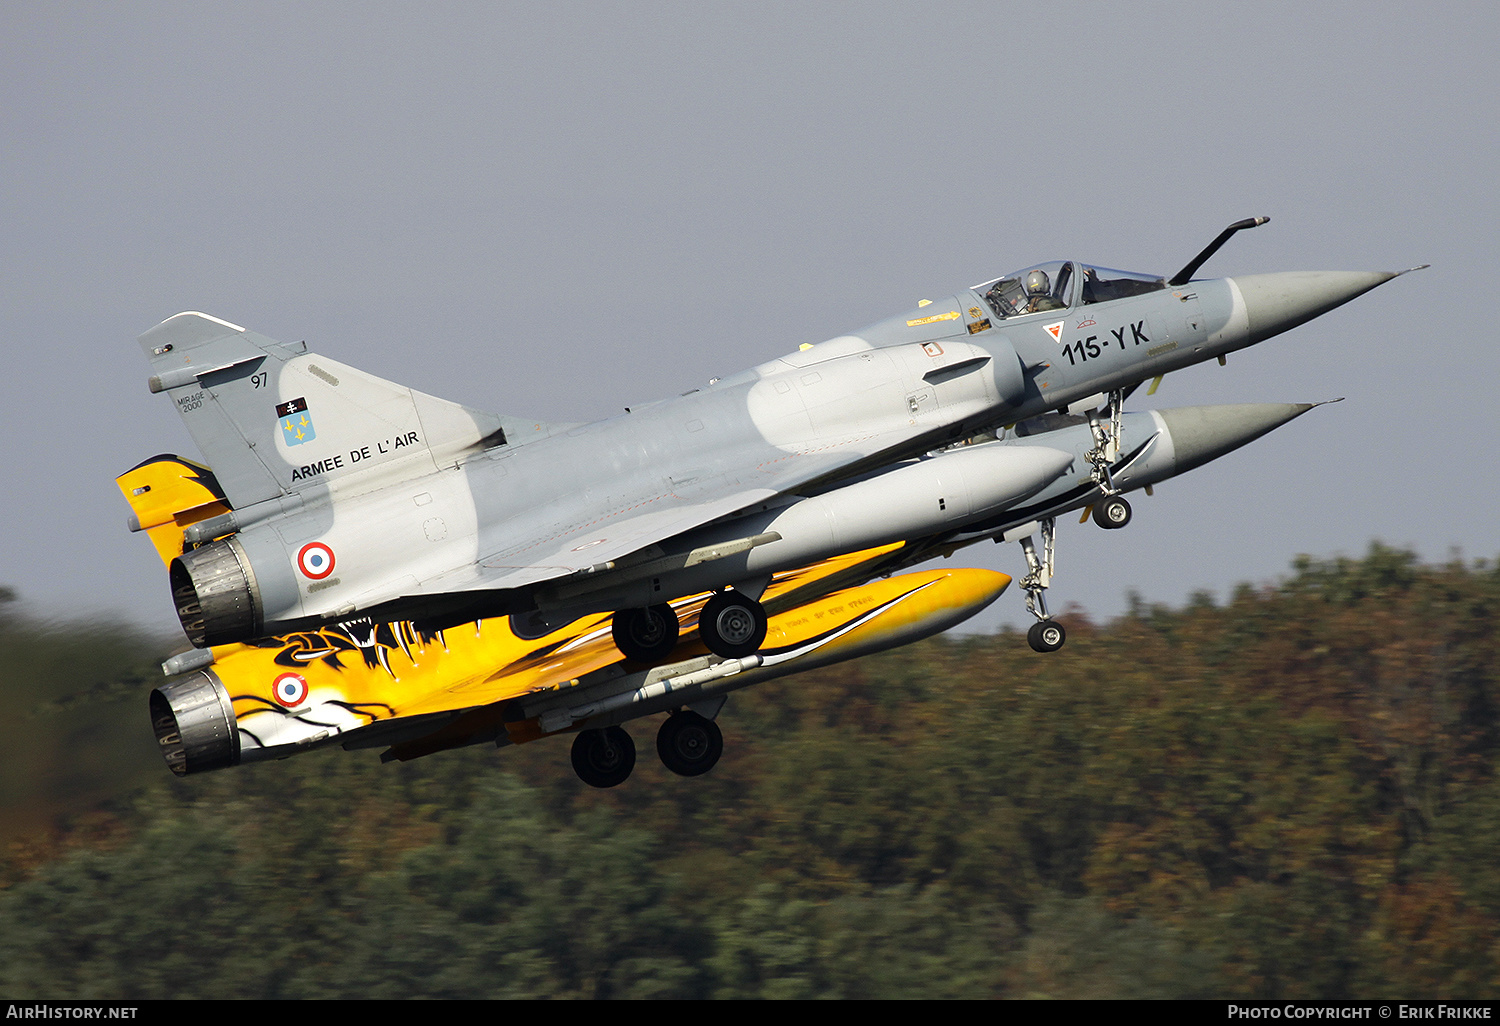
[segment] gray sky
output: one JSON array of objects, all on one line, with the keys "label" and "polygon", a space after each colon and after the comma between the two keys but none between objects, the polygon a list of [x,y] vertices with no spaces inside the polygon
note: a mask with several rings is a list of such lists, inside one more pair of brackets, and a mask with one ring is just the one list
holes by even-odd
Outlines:
[{"label": "gray sky", "polygon": [[[0,203],[5,251],[0,320],[10,371],[0,383],[8,483],[0,524],[0,581],[49,614],[115,613],[164,630],[175,628],[164,571],[146,539],[129,535],[113,476],[156,452],[198,456],[165,397],[149,395],[136,335],[179,310],[198,309],[443,397],[513,415],[580,421],[681,391],[1033,261],[1067,258],[1170,275],[1231,220],[1264,213],[1273,223],[1235,238],[1201,273],[1434,266],[1245,353],[1168,377],[1154,404],[1347,399],[1139,500],[1127,531],[1062,525],[1054,606],[1076,600],[1097,617],[1118,614],[1130,589],[1155,602],[1282,576],[1295,553],[1361,555],[1372,538],[1415,548],[1427,559],[1497,555],[1500,489],[1479,442],[1500,369],[1496,340],[1497,8],[1478,4],[1041,5],[980,3],[96,4],[13,2],[0,9]],[[1019,548],[986,545],[955,558],[1017,573]],[[1025,622],[1017,593],[976,623]]]}]

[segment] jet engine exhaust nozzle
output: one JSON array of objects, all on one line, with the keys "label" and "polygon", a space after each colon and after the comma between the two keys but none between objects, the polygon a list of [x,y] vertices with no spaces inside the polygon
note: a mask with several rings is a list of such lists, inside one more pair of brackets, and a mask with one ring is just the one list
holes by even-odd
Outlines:
[{"label": "jet engine exhaust nozzle", "polygon": [[232,536],[186,552],[171,561],[169,573],[175,607],[185,633],[194,646],[200,648],[243,641],[257,636],[262,626],[260,611],[262,605],[250,562],[238,540]]},{"label": "jet engine exhaust nozzle", "polygon": [[180,776],[238,765],[240,761],[240,745],[232,703],[226,690],[217,676],[210,671],[199,671],[189,676],[163,685],[151,692],[149,703],[152,725],[165,761],[174,774]]}]

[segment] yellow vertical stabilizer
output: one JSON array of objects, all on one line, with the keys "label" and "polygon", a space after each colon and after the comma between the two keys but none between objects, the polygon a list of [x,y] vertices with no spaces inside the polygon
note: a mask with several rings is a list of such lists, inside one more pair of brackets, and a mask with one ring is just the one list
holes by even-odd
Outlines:
[{"label": "yellow vertical stabilizer", "polygon": [[184,548],[182,529],[189,525],[231,510],[210,468],[176,456],[164,455],[145,461],[116,478],[116,482],[135,516],[133,529],[145,530],[165,565],[182,553]]}]

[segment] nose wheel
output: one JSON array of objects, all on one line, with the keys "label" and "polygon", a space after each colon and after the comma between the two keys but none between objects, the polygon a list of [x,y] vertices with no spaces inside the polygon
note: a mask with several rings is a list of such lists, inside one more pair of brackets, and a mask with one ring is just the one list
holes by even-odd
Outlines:
[{"label": "nose wheel", "polygon": [[630,776],[636,761],[636,749],[633,741],[625,730],[618,726],[579,731],[571,749],[571,761],[576,773],[585,783],[598,788],[610,788],[622,783]]},{"label": "nose wheel", "polygon": [[1128,501],[1121,496],[1113,495],[1104,498],[1094,504],[1092,518],[1099,527],[1106,529],[1117,529],[1125,527],[1132,519],[1132,510]]},{"label": "nose wheel", "polygon": [[671,715],[661,726],[656,739],[657,752],[663,764],[675,774],[687,777],[698,776],[711,770],[719,760],[723,750],[722,733],[715,722],[690,710],[684,710]]},{"label": "nose wheel", "polygon": [[642,662],[654,662],[664,658],[672,652],[679,635],[679,620],[670,605],[662,604],[643,609],[618,610],[612,617],[612,636],[618,650],[627,658]]},{"label": "nose wheel", "polygon": [[767,618],[763,608],[759,602],[732,589],[714,595],[705,604],[699,616],[699,633],[704,644],[711,652],[724,658],[741,658],[755,653],[764,641],[767,630]]},{"label": "nose wheel", "polygon": [[1087,415],[1094,445],[1085,457],[1093,469],[1091,477],[1103,495],[1093,508],[1093,519],[1098,526],[1105,529],[1118,529],[1128,525],[1132,515],[1130,504],[1120,494],[1120,490],[1113,479],[1112,470],[1122,451],[1123,413],[1123,392],[1116,390],[1108,393],[1107,423],[1099,411],[1092,411]]}]

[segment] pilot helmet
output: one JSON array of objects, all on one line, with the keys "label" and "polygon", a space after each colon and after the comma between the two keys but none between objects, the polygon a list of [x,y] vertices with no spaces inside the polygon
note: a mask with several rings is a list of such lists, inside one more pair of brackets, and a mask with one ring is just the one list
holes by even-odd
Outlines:
[{"label": "pilot helmet", "polygon": [[1050,281],[1045,271],[1038,269],[1030,272],[1026,275],[1025,285],[1027,296],[1043,296],[1050,293]]}]

